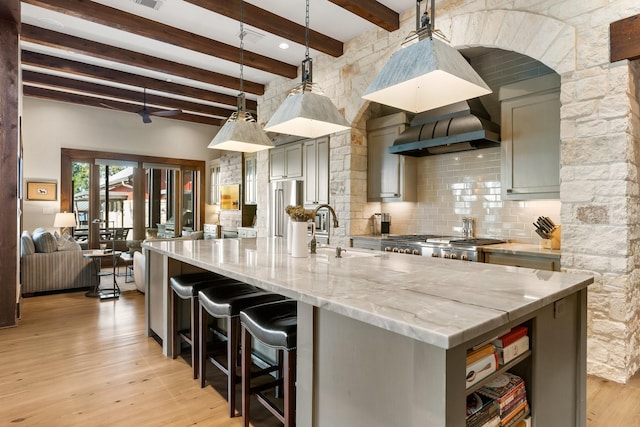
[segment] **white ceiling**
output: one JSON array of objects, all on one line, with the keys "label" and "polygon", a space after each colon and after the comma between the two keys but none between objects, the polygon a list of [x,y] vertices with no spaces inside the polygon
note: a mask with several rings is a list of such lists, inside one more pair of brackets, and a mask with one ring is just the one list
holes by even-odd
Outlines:
[{"label": "white ceiling", "polygon": [[[184,48],[105,26],[23,2],[21,6],[23,23],[138,52],[199,68],[236,77],[240,76],[240,64]],[[234,46],[240,47],[240,25],[238,21],[209,11],[182,0],[164,0],[157,10],[137,3],[133,0],[94,0],[95,2]],[[343,42],[377,26],[326,0],[310,0],[310,28]],[[237,90],[217,86],[78,54],[23,41],[22,49],[95,65],[107,68],[169,81],[236,96]],[[282,50],[278,46],[284,39],[245,24],[245,30],[249,33],[245,38],[245,49],[296,66],[304,59],[305,46],[289,41],[290,49]],[[305,22],[305,2],[301,0],[245,0],[249,3],[304,26]],[[275,78],[275,74],[245,66],[243,71],[245,80],[264,84]],[[377,0],[399,14],[415,6],[415,2],[411,0]],[[38,71],[50,74],[56,72],[43,69]],[[256,99],[255,95],[247,94],[248,99]],[[318,52],[311,50],[310,56],[315,56]],[[118,86],[117,81],[108,84]],[[77,80],[79,76],[68,76]],[[144,3],[150,0],[138,0]],[[169,97],[173,95],[162,93]]]}]

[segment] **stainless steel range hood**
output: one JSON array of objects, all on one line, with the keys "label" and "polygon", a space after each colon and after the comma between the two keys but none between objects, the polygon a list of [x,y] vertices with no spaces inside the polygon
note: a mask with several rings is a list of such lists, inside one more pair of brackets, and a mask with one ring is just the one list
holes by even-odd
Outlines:
[{"label": "stainless steel range hood", "polygon": [[478,98],[475,98],[424,112],[415,116],[410,125],[395,141],[393,146],[389,147],[389,153],[417,157],[498,146],[500,139],[500,127],[491,121],[489,115]]}]

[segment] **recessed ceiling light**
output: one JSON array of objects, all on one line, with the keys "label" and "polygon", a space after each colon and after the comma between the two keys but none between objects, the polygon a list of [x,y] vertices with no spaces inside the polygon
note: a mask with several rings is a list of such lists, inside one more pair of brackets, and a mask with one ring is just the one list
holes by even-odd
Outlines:
[{"label": "recessed ceiling light", "polygon": [[285,50],[289,48],[290,47],[288,43],[284,42],[282,42],[277,46],[281,49]]}]

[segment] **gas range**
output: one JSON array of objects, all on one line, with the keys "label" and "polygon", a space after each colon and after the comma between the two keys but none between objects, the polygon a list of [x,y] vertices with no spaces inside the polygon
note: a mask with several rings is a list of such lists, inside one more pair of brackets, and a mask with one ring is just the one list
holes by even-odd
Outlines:
[{"label": "gas range", "polygon": [[382,240],[382,250],[392,252],[433,257],[437,258],[454,259],[466,261],[484,262],[484,255],[482,249],[485,246],[494,244],[505,243],[504,240],[485,238],[465,238],[457,236],[425,235],[392,235]]}]

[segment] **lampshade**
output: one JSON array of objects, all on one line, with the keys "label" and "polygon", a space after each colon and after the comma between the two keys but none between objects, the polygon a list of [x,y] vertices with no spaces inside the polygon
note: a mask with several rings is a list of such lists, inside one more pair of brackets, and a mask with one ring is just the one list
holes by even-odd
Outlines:
[{"label": "lampshade", "polygon": [[460,53],[450,45],[434,37],[435,35],[444,39],[444,34],[435,28],[435,0],[431,0],[431,13],[427,10],[420,17],[420,4],[422,0],[416,0],[416,31],[407,37],[399,50],[394,53],[366,90],[362,98],[415,113],[429,110],[491,93],[491,90]]},{"label": "lampshade", "polygon": [[449,45],[433,37],[427,37],[395,52],[366,90],[362,98],[416,113],[447,105],[488,94],[492,91],[458,51]]},{"label": "lampshade", "polygon": [[309,0],[306,1],[305,37],[306,51],[305,58],[302,62],[301,71],[302,82],[291,90],[288,95],[265,126],[266,131],[293,135],[310,138],[314,138],[349,129],[350,125],[339,112],[337,108],[312,80],[312,60],[309,56]]},{"label": "lampshade", "polygon": [[58,228],[62,228],[75,227],[76,225],[76,219],[74,213],[69,213],[66,212],[62,213],[56,213],[53,226]]},{"label": "lampshade", "polygon": [[240,88],[241,92],[237,98],[237,111],[230,116],[209,144],[208,148],[249,153],[271,148],[273,144],[250,113],[246,112],[246,99],[243,90],[243,63],[244,41],[245,32],[244,29],[244,1],[240,0],[240,7]]},{"label": "lampshade", "polygon": [[272,142],[249,113],[243,111],[239,111],[233,113],[216,135],[208,146],[210,148],[232,151],[246,152],[250,153],[274,147]]},{"label": "lampshade", "polygon": [[310,81],[299,85],[291,91],[269,121],[265,127],[266,131],[275,132],[311,138],[315,138],[337,132],[350,129],[350,125],[340,113],[330,99],[313,87]]}]

